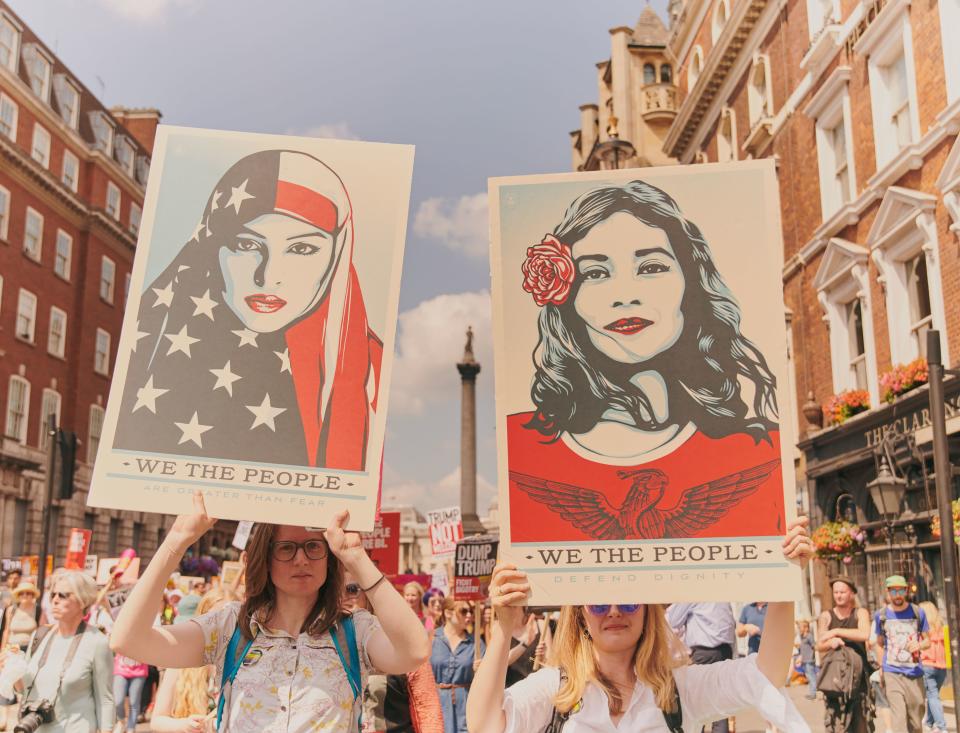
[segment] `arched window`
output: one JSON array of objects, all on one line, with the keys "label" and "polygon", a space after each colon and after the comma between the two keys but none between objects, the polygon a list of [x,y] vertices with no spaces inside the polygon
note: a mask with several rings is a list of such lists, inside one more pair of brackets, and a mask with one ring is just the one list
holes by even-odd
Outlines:
[{"label": "arched window", "polygon": [[656,84],[656,73],[655,66],[651,63],[645,63],[643,67],[643,81],[644,85]]},{"label": "arched window", "polygon": [[749,120],[751,128],[763,117],[773,117],[773,102],[771,94],[770,63],[766,54],[755,54],[748,80],[748,98]]},{"label": "arched window", "polygon": [[660,79],[661,83],[672,83],[672,68],[670,64],[662,64],[660,68]]},{"label": "arched window", "polygon": [[695,46],[691,55],[690,63],[688,71],[688,91],[692,90],[696,84],[702,70],[703,60],[703,52],[701,46]]},{"label": "arched window", "polygon": [[736,149],[737,145],[737,139],[735,114],[732,108],[726,107],[721,114],[717,138],[718,162],[733,161],[737,159]]},{"label": "arched window", "polygon": [[723,30],[727,22],[729,15],[729,9],[728,0],[718,0],[713,14],[712,31],[711,36],[714,43],[716,42]]}]

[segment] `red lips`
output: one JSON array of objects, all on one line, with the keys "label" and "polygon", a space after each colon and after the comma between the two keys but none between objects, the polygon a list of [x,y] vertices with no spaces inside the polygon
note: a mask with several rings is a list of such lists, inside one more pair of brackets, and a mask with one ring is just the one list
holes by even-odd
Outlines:
[{"label": "red lips", "polygon": [[256,294],[248,296],[244,299],[248,306],[254,311],[258,313],[272,313],[277,311],[286,305],[286,301],[274,295],[260,294]]},{"label": "red lips", "polygon": [[605,330],[613,331],[619,333],[627,335],[632,335],[638,333],[654,323],[649,320],[637,317],[623,318],[606,325]]}]

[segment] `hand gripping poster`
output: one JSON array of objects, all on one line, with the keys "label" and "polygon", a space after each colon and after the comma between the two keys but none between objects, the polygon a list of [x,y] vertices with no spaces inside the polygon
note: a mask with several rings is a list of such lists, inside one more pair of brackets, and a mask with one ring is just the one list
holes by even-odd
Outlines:
[{"label": "hand gripping poster", "polygon": [[171,513],[189,510],[193,491],[203,490],[210,515],[222,518],[326,526],[333,513],[349,508],[351,530],[372,530],[378,490],[413,157],[412,146],[159,127],[112,385],[89,500],[93,506]]},{"label": "hand gripping poster", "polygon": [[792,485],[793,418],[788,414],[785,315],[781,283],[782,252],[778,196],[772,161],[706,165],[491,179],[490,192],[497,418],[502,558],[529,573],[535,605],[597,603],[792,599],[800,590],[798,570],[785,562],[779,545],[795,506]]}]

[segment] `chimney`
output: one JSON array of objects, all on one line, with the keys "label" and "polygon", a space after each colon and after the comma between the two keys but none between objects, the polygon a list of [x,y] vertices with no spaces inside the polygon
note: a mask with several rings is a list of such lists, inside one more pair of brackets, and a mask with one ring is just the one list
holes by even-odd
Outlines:
[{"label": "chimney", "polygon": [[152,157],[156,130],[162,116],[159,110],[151,108],[128,108],[120,106],[110,108],[110,112],[129,132],[146,151]]}]

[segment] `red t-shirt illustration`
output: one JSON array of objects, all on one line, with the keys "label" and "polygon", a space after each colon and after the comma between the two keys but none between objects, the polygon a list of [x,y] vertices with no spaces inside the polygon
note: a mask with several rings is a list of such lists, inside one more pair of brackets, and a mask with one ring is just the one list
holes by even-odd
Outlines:
[{"label": "red t-shirt illustration", "polygon": [[614,465],[593,461],[577,454],[561,440],[552,440],[525,426],[533,413],[520,413],[508,416],[508,448],[511,536],[512,542],[532,542],[703,537],[782,536],[785,528],[779,433],[771,430],[768,442],[740,432],[716,440],[696,431],[667,456],[634,466]]}]

